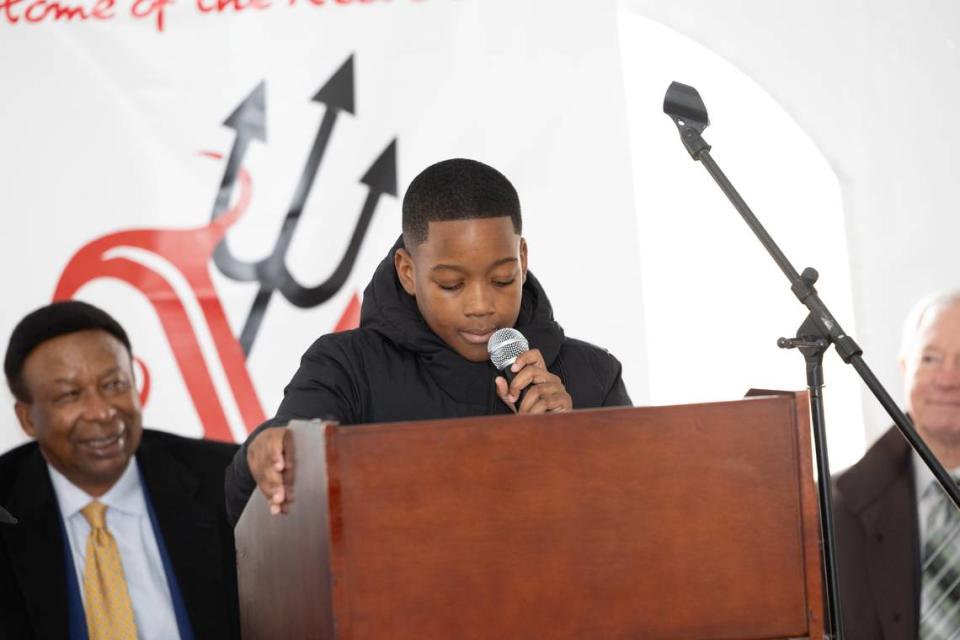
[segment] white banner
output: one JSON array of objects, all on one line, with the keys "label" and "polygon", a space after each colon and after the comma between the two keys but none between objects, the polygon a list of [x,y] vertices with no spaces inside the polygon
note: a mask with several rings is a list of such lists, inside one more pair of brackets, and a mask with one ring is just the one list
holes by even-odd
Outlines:
[{"label": "white banner", "polygon": [[[624,362],[627,386],[637,402],[647,399],[641,278],[614,4],[446,0],[0,0],[0,73],[4,87],[0,110],[0,256],[4,277],[0,332],[5,344],[15,323],[29,311],[56,298],[77,297],[106,308],[129,330],[137,359],[147,425],[183,434],[238,440],[274,411],[302,353],[317,335],[356,325],[362,289],[400,231],[399,199],[408,181],[425,166],[447,157],[472,157],[497,167],[513,181],[521,195],[532,270],[543,283],[568,334],[606,346]],[[24,440],[11,409],[0,413],[0,453]]]}]

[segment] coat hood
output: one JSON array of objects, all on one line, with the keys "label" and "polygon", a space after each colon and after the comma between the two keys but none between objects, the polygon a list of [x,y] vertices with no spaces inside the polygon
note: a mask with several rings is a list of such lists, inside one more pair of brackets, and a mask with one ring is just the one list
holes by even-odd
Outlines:
[{"label": "coat hood", "polygon": [[[481,372],[485,378],[495,373],[491,363],[473,363],[460,356],[429,328],[422,316],[414,298],[403,289],[397,276],[394,264],[394,252],[405,245],[401,236],[378,266],[364,293],[359,327],[375,331],[397,346],[417,353],[431,369],[440,369],[437,379],[455,397],[462,397],[466,390],[455,389],[457,377],[469,372],[468,379]],[[559,352],[564,339],[563,329],[553,318],[552,308],[545,292],[533,274],[528,270],[522,293],[521,308],[514,328],[524,334],[532,348],[540,349],[548,367],[553,363]]]}]

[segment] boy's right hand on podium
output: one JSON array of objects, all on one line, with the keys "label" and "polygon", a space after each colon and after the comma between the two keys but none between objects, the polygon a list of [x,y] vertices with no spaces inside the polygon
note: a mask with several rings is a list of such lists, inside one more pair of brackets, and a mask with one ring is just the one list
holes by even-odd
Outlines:
[{"label": "boy's right hand on podium", "polygon": [[287,513],[289,505],[293,500],[292,482],[293,470],[292,442],[289,430],[285,427],[276,427],[264,430],[249,444],[247,451],[247,460],[252,476],[267,499],[272,515]]}]

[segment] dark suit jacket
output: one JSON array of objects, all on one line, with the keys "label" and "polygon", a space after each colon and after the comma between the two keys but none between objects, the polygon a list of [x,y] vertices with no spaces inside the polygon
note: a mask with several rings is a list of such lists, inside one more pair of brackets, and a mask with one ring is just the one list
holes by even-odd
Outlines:
[{"label": "dark suit jacket", "polygon": [[917,509],[911,450],[896,428],[891,428],[873,445],[859,462],[835,479],[834,514],[836,524],[841,603],[845,636],[849,640],[916,640],[919,611],[920,557]]},{"label": "dark suit jacket", "polygon": [[[233,531],[226,521],[223,486],[224,471],[238,446],[186,438],[146,429],[136,457],[152,502],[195,636],[199,639],[240,637]],[[5,638],[65,639],[68,635],[66,575],[59,509],[43,458],[36,443],[31,442],[0,456],[0,501],[20,520],[17,525],[0,524],[0,634]]]}]

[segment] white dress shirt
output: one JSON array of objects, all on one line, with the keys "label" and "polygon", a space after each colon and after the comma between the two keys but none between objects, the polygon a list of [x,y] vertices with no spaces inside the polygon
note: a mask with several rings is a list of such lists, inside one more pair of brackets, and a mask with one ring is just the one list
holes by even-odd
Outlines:
[{"label": "white dress shirt", "polygon": [[[144,496],[136,459],[132,459],[118,481],[102,496],[95,499],[107,506],[105,518],[107,528],[116,540],[133,609],[138,638],[142,640],[164,640],[180,638],[169,588]],[[65,525],[80,588],[82,595],[87,540],[91,527],[80,510],[94,499],[48,464],[47,466]]]}]

